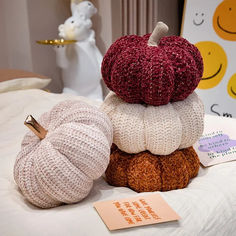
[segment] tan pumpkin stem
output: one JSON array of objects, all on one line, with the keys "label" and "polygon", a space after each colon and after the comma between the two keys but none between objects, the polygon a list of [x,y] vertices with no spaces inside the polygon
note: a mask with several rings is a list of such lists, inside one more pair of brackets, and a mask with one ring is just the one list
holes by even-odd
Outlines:
[{"label": "tan pumpkin stem", "polygon": [[151,35],[150,36],[147,44],[149,45],[147,46],[157,46],[159,43],[160,39],[166,35],[169,29],[167,25],[166,24],[162,22],[158,22],[155,27]]},{"label": "tan pumpkin stem", "polygon": [[42,127],[33,117],[34,116],[28,115],[24,123],[35,135],[41,139],[44,139],[47,133],[47,130]]}]

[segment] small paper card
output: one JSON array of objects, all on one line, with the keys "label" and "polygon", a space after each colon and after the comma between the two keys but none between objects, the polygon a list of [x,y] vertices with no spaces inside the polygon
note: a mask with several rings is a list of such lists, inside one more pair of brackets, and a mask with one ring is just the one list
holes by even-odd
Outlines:
[{"label": "small paper card", "polygon": [[225,118],[214,116],[206,115],[205,120],[205,125],[203,135],[199,140],[194,146],[195,149],[199,157],[200,161],[205,167],[214,165],[230,161],[236,160],[236,119],[230,118]]},{"label": "small paper card", "polygon": [[161,196],[160,194],[154,194],[150,195],[147,195],[117,200],[106,201],[102,202],[95,202],[94,206],[98,213],[109,230],[114,230],[139,226],[159,223],[176,220],[180,219],[176,212],[171,208]]}]

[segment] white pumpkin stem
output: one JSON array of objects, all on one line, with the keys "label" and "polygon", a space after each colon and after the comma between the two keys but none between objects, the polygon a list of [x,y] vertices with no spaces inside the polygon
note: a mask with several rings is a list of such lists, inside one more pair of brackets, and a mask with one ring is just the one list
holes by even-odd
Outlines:
[{"label": "white pumpkin stem", "polygon": [[42,140],[43,139],[44,139],[47,133],[47,130],[42,127],[33,117],[34,116],[28,115],[24,123],[36,136]]},{"label": "white pumpkin stem", "polygon": [[162,22],[158,22],[155,27],[151,35],[150,36],[147,44],[149,45],[147,46],[158,46],[160,39],[166,35],[169,29],[167,25],[166,24]]}]

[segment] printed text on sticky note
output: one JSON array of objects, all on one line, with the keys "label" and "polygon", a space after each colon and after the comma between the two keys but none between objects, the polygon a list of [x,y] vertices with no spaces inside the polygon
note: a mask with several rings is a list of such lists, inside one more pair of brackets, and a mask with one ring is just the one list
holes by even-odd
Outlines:
[{"label": "printed text on sticky note", "polygon": [[100,216],[108,228],[109,230],[113,230],[132,227],[152,224],[170,221],[181,219],[176,213],[165,201],[160,194],[152,194],[150,195],[145,195],[136,197],[117,200],[114,200],[102,202],[98,202],[94,203],[94,206]]},{"label": "printed text on sticky note", "polygon": [[204,131],[202,137],[193,145],[199,157],[201,164],[206,167],[214,165],[231,161],[236,161],[236,119],[230,118],[223,118],[212,116],[207,116],[207,119],[205,119],[205,124]]}]

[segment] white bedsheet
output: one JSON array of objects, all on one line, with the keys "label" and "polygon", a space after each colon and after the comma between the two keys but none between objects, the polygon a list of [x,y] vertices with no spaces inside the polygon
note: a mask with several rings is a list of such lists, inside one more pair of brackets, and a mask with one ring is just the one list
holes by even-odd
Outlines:
[{"label": "white bedsheet", "polygon": [[[52,236],[79,235],[120,235],[124,236],[129,235],[184,235],[188,236],[197,235],[236,235],[236,162],[230,162],[204,169],[201,168],[198,175],[185,189],[160,193],[168,203],[182,218],[179,222],[172,222],[110,232],[106,227],[93,207],[92,202],[99,201],[117,199],[136,195],[138,194],[127,188],[121,188],[109,186],[102,178],[95,181],[93,190],[85,200],[77,204],[71,205],[67,205],[47,210],[42,210],[35,207],[25,201],[14,182],[13,175],[13,167],[16,156],[20,149],[21,141],[24,135],[28,130],[23,124],[25,118],[28,114],[32,114],[37,118],[44,112],[60,101],[70,98],[77,99],[83,99],[76,97],[49,93],[39,90],[24,90],[11,92],[0,94],[0,235],[6,236],[11,235],[30,235],[39,236],[48,235]],[[225,119],[221,118],[216,117],[216,119]]]}]

